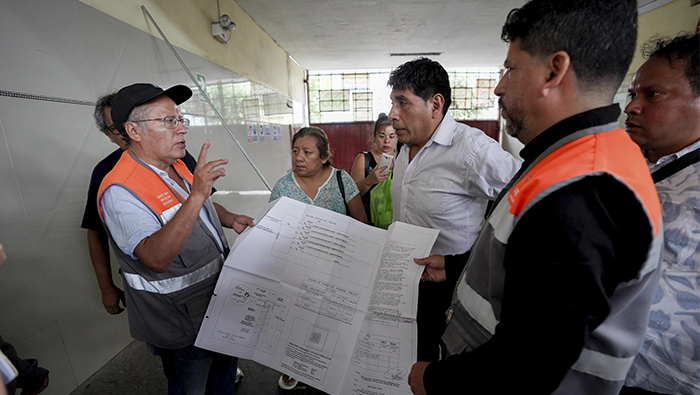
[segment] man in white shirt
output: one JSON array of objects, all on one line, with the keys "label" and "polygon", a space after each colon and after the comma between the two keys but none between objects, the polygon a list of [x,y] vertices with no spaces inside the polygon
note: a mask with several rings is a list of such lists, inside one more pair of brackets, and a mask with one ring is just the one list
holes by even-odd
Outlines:
[{"label": "man in white shirt", "polygon": [[465,254],[469,252],[482,225],[488,201],[495,199],[501,190],[518,170],[520,164],[495,141],[479,130],[455,121],[447,111],[451,103],[451,89],[448,74],[439,63],[426,58],[420,58],[401,65],[391,73],[388,83],[391,88],[392,109],[389,115],[399,140],[403,145],[396,161],[392,186],[393,220],[441,230],[429,257],[415,262],[427,265],[446,265],[448,282],[424,282],[420,285],[417,317],[418,329],[418,361],[433,361],[438,359],[440,338],[445,328],[445,312],[450,304],[454,286],[466,260]]},{"label": "man in white shirt", "polygon": [[669,394],[700,393],[700,256],[700,143],[700,35],[683,34],[673,39],[655,39],[644,45],[644,54],[649,58],[636,73],[629,90],[631,101],[624,110],[627,115],[626,129],[630,136],[643,150],[655,183],[663,210],[664,244],[661,267],[662,277],[653,300],[644,343],[631,368],[621,394],[629,395],[658,393]]}]

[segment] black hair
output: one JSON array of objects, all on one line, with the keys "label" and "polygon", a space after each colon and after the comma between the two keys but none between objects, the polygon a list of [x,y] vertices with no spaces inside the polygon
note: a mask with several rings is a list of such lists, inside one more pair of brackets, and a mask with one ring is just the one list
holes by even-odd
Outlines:
[{"label": "black hair", "polygon": [[520,48],[534,56],[548,56],[562,50],[570,56],[571,64],[581,87],[587,86],[594,90],[603,90],[609,93],[618,88],[627,73],[635,52],[637,35],[637,1],[631,0],[531,0],[522,7],[511,11],[502,30],[502,39],[509,43],[518,38],[520,39]]},{"label": "black hair", "polygon": [[658,56],[664,56],[673,68],[678,67],[684,67],[684,73],[690,84],[694,96],[699,98],[700,94],[700,35],[682,32],[674,38],[665,38],[653,37],[642,46],[642,53],[645,58],[650,58]]},{"label": "black hair", "polygon": [[407,62],[393,70],[390,75],[387,85],[394,90],[400,90],[409,89],[426,102],[437,93],[441,94],[444,98],[443,115],[447,113],[447,111],[451,104],[451,90],[449,77],[445,69],[437,62],[427,58],[422,57],[417,59]]},{"label": "black hair", "polygon": [[100,97],[99,97],[96,103],[93,116],[95,121],[96,125],[100,131],[106,135],[110,135],[110,125],[108,125],[105,115],[105,110],[107,107],[111,107],[112,100],[117,93],[113,92]]},{"label": "black hair", "polygon": [[375,138],[377,134],[382,131],[388,126],[392,125],[392,122],[385,113],[380,113],[375,123],[374,128],[374,132],[373,134]]},{"label": "black hair", "polygon": [[331,166],[331,158],[332,154],[328,138],[325,132],[321,129],[317,127],[304,127],[294,134],[292,141],[292,145],[293,147],[297,139],[302,137],[311,136],[316,139],[316,146],[319,151],[319,157],[328,160],[322,165],[325,167]]}]

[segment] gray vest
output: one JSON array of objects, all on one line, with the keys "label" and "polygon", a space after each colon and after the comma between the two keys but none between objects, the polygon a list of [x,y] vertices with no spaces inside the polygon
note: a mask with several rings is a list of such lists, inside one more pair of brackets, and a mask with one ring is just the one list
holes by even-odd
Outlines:
[{"label": "gray vest", "polygon": [[[207,199],[204,204],[210,220],[219,234],[213,235],[199,215],[188,239],[177,257],[165,273],[156,273],[147,268],[140,260],[135,260],[116,246],[110,234],[110,241],[121,268],[124,284],[130,328],[133,337],[161,348],[174,349],[185,347],[194,343],[216,284],[225,258],[228,254],[228,245],[219,219],[211,200]],[[165,219],[155,210],[144,203],[159,219],[161,226],[165,226]],[[219,250],[215,237],[220,238],[224,251]],[[138,198],[138,194],[123,184],[119,184]],[[143,165],[149,172],[153,169],[136,158],[137,162]],[[179,196],[173,191],[172,196]],[[170,188],[164,180],[165,187]]]}]

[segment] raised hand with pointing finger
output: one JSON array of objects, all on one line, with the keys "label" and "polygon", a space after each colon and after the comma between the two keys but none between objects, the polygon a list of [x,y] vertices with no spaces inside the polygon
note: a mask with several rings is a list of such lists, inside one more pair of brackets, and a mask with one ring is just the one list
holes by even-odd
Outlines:
[{"label": "raised hand with pointing finger", "polygon": [[194,179],[190,196],[191,197],[196,194],[203,200],[206,200],[210,195],[214,183],[218,178],[226,176],[225,168],[220,167],[228,163],[228,159],[218,159],[207,162],[207,158],[208,150],[212,143],[208,140],[203,144],[198,157],[197,165],[193,173]]}]

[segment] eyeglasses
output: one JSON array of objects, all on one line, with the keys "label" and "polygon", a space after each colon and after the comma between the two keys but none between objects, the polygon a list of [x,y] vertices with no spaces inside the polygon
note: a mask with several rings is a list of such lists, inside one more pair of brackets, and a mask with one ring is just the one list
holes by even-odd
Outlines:
[{"label": "eyeglasses", "polygon": [[109,125],[108,127],[108,131],[113,135],[117,136],[121,134],[120,133],[114,126],[115,125]]},{"label": "eyeglasses", "polygon": [[163,121],[164,127],[171,129],[175,129],[180,122],[186,129],[190,124],[190,120],[185,118],[179,118],[179,119],[174,116],[166,116],[168,117],[150,119],[138,120],[131,120],[128,122],[134,122],[136,123],[150,121]]}]

